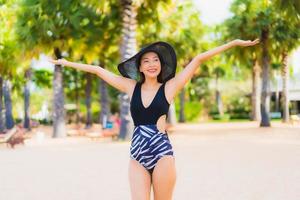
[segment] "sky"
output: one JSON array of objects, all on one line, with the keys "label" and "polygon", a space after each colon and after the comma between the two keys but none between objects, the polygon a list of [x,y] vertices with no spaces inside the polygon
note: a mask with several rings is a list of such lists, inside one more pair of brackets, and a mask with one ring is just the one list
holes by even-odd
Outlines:
[{"label": "sky", "polygon": [[233,1],[234,0],[193,0],[198,10],[200,11],[201,15],[201,19],[205,24],[209,25],[213,25],[219,23],[220,23],[227,18],[231,16],[229,9],[230,5]]},{"label": "sky", "polygon": [[[230,6],[230,4],[234,1],[232,0],[193,0],[195,5],[200,12],[201,13],[200,17],[203,23],[207,25],[214,25],[223,21],[227,18],[231,16],[231,14],[229,10]],[[298,49],[294,51],[290,57],[290,62],[294,68],[294,74],[296,73],[300,75],[300,46]]]}]

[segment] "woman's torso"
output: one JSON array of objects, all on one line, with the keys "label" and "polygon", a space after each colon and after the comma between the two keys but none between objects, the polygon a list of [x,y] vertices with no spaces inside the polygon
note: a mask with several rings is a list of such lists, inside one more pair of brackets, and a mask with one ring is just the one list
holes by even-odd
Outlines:
[{"label": "woman's torso", "polygon": [[130,110],[134,123],[135,126],[149,124],[157,124],[160,119],[168,116],[169,104],[166,98],[165,93],[165,83],[161,84],[159,88],[151,99],[150,104],[146,105],[148,107],[145,107],[142,101],[142,84],[138,81],[135,86],[131,97],[130,104]]}]

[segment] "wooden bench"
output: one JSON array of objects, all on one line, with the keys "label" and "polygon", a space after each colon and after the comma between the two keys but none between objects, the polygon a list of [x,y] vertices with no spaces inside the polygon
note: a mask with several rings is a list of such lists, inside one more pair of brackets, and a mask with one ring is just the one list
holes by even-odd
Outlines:
[{"label": "wooden bench", "polygon": [[92,139],[92,140],[96,140],[97,139],[110,137],[114,140],[116,140],[118,137],[119,132],[119,128],[115,125],[109,128],[103,128],[100,124],[99,127],[88,132],[87,132],[86,136]]},{"label": "wooden bench", "polygon": [[93,124],[93,125],[91,128],[87,129],[83,128],[85,127],[81,125],[68,125],[67,130],[67,135],[71,137],[88,137],[94,140],[107,137],[112,137],[112,139],[116,139],[118,135],[119,132],[117,127],[107,128],[103,129],[102,125],[100,124]]},{"label": "wooden bench", "polygon": [[118,137],[119,132],[118,132],[113,129],[103,129],[101,130],[100,130],[89,132],[86,134],[86,136],[93,140],[97,140],[98,139],[111,137],[114,140],[116,140]]},{"label": "wooden bench", "polygon": [[111,129],[104,129],[103,128],[102,133],[104,137],[112,137],[113,140],[116,140],[118,137],[119,133],[119,129],[113,128]]}]

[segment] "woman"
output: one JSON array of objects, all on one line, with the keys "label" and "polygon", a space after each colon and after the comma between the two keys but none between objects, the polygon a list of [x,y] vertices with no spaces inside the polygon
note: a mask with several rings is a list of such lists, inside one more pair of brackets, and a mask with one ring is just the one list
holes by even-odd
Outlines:
[{"label": "woman", "polygon": [[176,55],[171,45],[164,42],[156,42],[144,48],[134,56],[118,65],[118,69],[122,76],[114,74],[98,66],[74,63],[63,59],[55,60],[51,60],[52,63],[72,67],[81,70],[96,74],[106,82],[120,91],[129,94],[131,101],[131,105],[130,110],[135,126],[131,142],[129,168],[129,177],[132,200],[150,200],[151,183],[153,186],[154,196],[155,200],[168,200],[172,199],[172,195],[176,180],[175,160],[172,147],[165,129],[167,115],[170,104],[176,95],[184,86],[189,81],[200,64],[213,56],[233,47],[238,46],[252,46],[258,43],[258,39],[251,41],[246,41],[237,39],[196,56],[182,71],[175,76],[176,66]]}]

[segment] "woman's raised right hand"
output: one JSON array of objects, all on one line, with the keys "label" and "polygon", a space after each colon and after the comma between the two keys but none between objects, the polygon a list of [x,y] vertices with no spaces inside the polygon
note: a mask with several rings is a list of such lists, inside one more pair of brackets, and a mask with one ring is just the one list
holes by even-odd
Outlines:
[{"label": "woman's raised right hand", "polygon": [[65,65],[67,61],[66,59],[59,59],[55,60],[50,58],[49,60],[48,58],[48,61],[56,65]]}]

